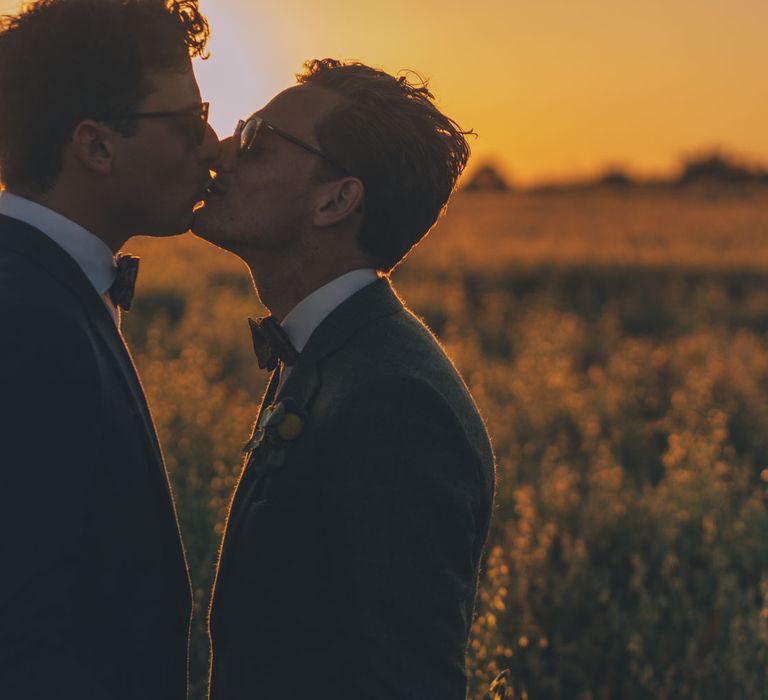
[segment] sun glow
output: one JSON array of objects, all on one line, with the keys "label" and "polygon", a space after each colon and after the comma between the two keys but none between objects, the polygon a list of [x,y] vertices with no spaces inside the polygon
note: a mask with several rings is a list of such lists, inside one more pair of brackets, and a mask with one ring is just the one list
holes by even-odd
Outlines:
[{"label": "sun glow", "polygon": [[493,156],[517,179],[528,180],[555,175],[588,173],[617,161],[645,172],[673,167],[681,153],[717,145],[768,160],[768,81],[763,77],[768,66],[768,46],[762,36],[768,24],[768,4],[757,0],[651,3],[552,0],[548,2],[480,0],[467,9],[463,4],[430,0],[350,5],[342,0],[329,0],[321,5],[303,0],[254,4],[228,0],[200,0],[212,26],[211,58],[196,67],[204,95],[214,103],[213,125],[228,134],[239,116],[250,113],[291,82],[305,59],[326,56],[356,58],[394,72],[408,67],[430,77],[441,106],[464,126],[476,129],[480,136],[473,144],[474,162]]},{"label": "sun glow", "polygon": [[[221,137],[231,133],[237,119],[259,108],[277,92],[291,85],[304,60],[322,57],[355,58],[392,72],[410,68],[429,78],[442,108],[464,127],[476,129],[480,137],[472,143],[475,164],[492,157],[519,182],[572,174],[589,174],[611,163],[648,173],[671,169],[682,154],[708,147],[723,147],[745,156],[768,161],[768,80],[768,43],[763,39],[768,22],[768,4],[763,0],[719,0],[634,3],[630,0],[550,0],[544,3],[533,0],[478,0],[470,6],[449,0],[392,0],[384,4],[327,0],[321,4],[303,0],[255,3],[238,0],[199,0],[212,28],[209,61],[196,60],[196,70],[204,97],[212,102],[211,122]],[[0,13],[18,10],[19,0],[0,0]]]}]

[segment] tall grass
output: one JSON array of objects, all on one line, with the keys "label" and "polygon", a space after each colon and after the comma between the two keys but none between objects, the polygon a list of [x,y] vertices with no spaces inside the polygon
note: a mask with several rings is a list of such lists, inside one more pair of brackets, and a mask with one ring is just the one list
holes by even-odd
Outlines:
[{"label": "tall grass", "polygon": [[[459,196],[435,232],[394,276],[399,292],[438,334],[465,377],[487,421],[498,457],[498,496],[468,660],[473,698],[480,698],[497,672],[510,668],[509,695],[532,698],[758,698],[768,686],[768,302],[768,196],[755,190],[736,195],[644,193],[543,196]],[[166,241],[140,241],[130,249],[143,255],[139,294],[125,325],[151,402],[174,485],[195,585],[197,613],[193,641],[193,698],[203,697],[208,652],[204,618],[224,513],[240,465],[239,452],[255,414],[265,379],[253,359],[245,317],[262,313],[240,262],[189,237]]]}]

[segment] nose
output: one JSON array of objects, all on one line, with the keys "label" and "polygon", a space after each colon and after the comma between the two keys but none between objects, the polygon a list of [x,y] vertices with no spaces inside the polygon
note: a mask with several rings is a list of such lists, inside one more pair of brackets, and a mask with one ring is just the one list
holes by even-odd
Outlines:
[{"label": "nose", "polygon": [[212,165],[212,169],[219,174],[233,171],[237,161],[237,142],[235,138],[230,136],[220,142],[218,156]]},{"label": "nose", "polygon": [[206,131],[200,149],[200,159],[209,164],[213,163],[218,159],[221,145],[220,141],[215,131],[210,124],[206,124]]}]

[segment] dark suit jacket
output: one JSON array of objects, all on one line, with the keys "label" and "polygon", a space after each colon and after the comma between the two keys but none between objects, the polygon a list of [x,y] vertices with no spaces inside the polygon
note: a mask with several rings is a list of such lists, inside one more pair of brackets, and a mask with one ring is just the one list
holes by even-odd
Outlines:
[{"label": "dark suit jacket", "polygon": [[[461,700],[466,697],[465,651],[471,626],[479,564],[489,525],[494,484],[493,456],[485,427],[463,381],[428,329],[402,305],[387,280],[380,279],[349,298],[316,329],[276,400],[303,420],[303,433],[292,439],[280,438],[275,420],[247,461],[230,510],[209,619],[213,648],[211,695],[212,700],[331,698],[363,700]],[[271,403],[275,388],[274,376],[262,405]]]},{"label": "dark suit jacket", "polygon": [[191,606],[190,584],[168,481],[144,395],[127,350],[103,302],[72,258],[40,231],[11,218],[0,216],[0,563],[0,697],[17,699],[140,700],[182,700],[186,699],[188,631]]}]

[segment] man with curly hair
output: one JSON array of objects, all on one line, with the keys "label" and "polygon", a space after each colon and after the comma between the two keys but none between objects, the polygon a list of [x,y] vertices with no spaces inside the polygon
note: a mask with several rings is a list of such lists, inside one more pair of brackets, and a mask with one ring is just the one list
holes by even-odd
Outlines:
[{"label": "man with curly hair", "polygon": [[187,231],[219,147],[191,68],[191,57],[204,53],[209,28],[195,0],[36,0],[17,14],[0,17],[0,175],[5,189],[0,196],[0,561],[0,697],[12,700],[185,700],[187,689],[187,659],[191,599],[188,572],[167,475],[142,389],[119,329],[120,308],[129,308],[137,259],[113,256],[135,234],[166,236]]},{"label": "man with curly hair", "polygon": [[246,445],[246,460],[228,516],[210,614],[212,649],[210,696],[213,700],[300,698],[387,700],[462,700],[466,695],[465,652],[472,621],[478,568],[489,525],[494,484],[493,456],[484,424],[462,379],[434,336],[397,296],[387,276],[439,218],[469,157],[466,133],[437,109],[427,87],[360,64],[327,59],[308,63],[298,82],[239,125],[234,137],[223,144],[215,187],[194,219],[193,232],[241,257],[249,266],[258,295],[272,316],[250,323],[260,366],[273,371],[252,436]]}]

